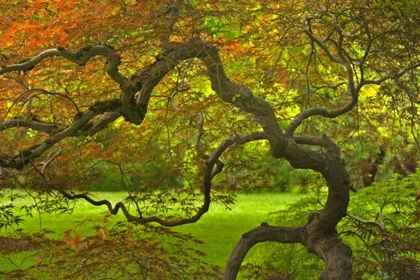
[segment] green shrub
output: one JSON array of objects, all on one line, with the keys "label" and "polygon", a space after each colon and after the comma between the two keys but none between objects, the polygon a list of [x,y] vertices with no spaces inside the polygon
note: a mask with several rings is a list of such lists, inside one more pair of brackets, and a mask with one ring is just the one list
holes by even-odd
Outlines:
[{"label": "green shrub", "polygon": [[[405,178],[395,177],[385,182],[376,183],[369,187],[352,194],[348,211],[349,215],[342,220],[338,226],[338,230],[344,242],[350,245],[353,251],[353,265],[355,279],[420,279],[420,243],[419,239],[420,233],[420,204],[415,199],[420,178],[419,173]],[[316,256],[308,255],[305,248],[297,244],[290,245],[280,244],[267,244],[260,246],[253,258],[253,262],[260,258],[271,259],[273,265],[281,271],[293,276],[293,279],[314,279],[312,275],[319,275],[324,268],[324,264]],[[308,215],[321,209],[326,197],[325,188],[319,185],[312,189],[308,196],[292,204],[286,209],[271,214],[271,223],[286,226],[291,226],[305,223]]]}]

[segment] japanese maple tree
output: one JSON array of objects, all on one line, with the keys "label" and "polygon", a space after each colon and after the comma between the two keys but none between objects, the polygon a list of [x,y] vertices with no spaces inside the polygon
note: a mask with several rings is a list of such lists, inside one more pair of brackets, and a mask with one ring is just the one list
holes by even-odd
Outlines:
[{"label": "japanese maple tree", "polygon": [[[256,157],[269,153],[274,158],[288,161],[293,168],[313,170],[322,176],[328,188],[328,196],[323,208],[309,216],[306,223],[290,227],[275,226],[264,223],[242,236],[227,263],[224,279],[235,279],[246,253],[258,242],[300,243],[326,263],[320,279],[350,279],[352,274],[351,248],[342,242],[335,227],[347,213],[350,185],[357,186],[361,178],[353,169],[347,169],[340,148],[347,156],[355,151],[347,143],[358,133],[358,141],[369,140],[372,149],[394,149],[377,127],[390,128],[395,121],[395,115],[405,115],[392,132],[395,137],[411,131],[411,137],[416,139],[418,95],[419,39],[419,7],[408,1],[279,1],[40,1],[2,2],[0,20],[0,116],[0,162],[2,187],[23,187],[29,192],[53,197],[57,208],[66,208],[69,201],[83,200],[94,206],[106,205],[111,215],[121,212],[130,223],[126,230],[136,230],[131,226],[153,223],[169,227],[195,222],[210,209],[211,202],[232,203],[230,191],[235,190],[239,178],[247,184],[265,184],[264,178],[257,182],[237,171],[239,165],[244,169],[252,166],[241,158],[244,153]],[[92,198],[86,191],[88,186],[103,179],[105,169],[122,177],[120,189],[127,191],[127,199],[117,203]],[[102,254],[94,241],[77,239],[76,231],[69,231],[66,240],[71,244],[85,242],[85,248],[94,248],[85,254],[94,259]],[[371,134],[365,140],[359,131],[367,131]],[[99,240],[108,234],[100,227]],[[103,249],[119,245],[108,243]],[[125,234],[117,232],[122,241]],[[153,250],[164,250],[156,245]]]}]

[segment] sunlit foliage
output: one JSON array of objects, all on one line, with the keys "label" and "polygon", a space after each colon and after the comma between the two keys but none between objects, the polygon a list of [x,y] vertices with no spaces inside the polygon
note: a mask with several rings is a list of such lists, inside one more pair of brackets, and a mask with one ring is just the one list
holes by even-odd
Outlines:
[{"label": "sunlit foliage", "polygon": [[[420,54],[419,50],[420,10],[415,1],[255,1],[168,1],[58,1],[27,0],[0,2],[0,182],[6,198],[0,205],[0,227],[5,228],[21,223],[21,214],[14,212],[12,189],[19,188],[35,202],[22,208],[27,213],[68,213],[82,201],[95,206],[106,206],[110,214],[122,213],[128,222],[135,224],[157,223],[168,227],[195,222],[210,209],[211,203],[220,203],[231,209],[235,191],[252,191],[266,189],[286,191],[296,184],[304,191],[325,180],[328,188],[328,198],[320,204],[320,212],[309,217],[303,210],[301,223],[286,241],[292,239],[314,252],[330,266],[320,244],[324,237],[344,249],[348,263],[350,254],[338,238],[335,227],[346,214],[349,201],[349,188],[360,189],[377,181],[388,181],[396,172],[405,177],[416,172],[419,143],[418,127],[419,81]],[[126,199],[115,204],[107,200],[95,199],[87,192],[100,189],[126,191]],[[83,256],[97,259],[97,240],[83,238]],[[77,257],[57,246],[57,260],[51,260],[50,265]],[[188,262],[187,257],[175,265],[180,275]],[[351,274],[351,264],[326,269],[323,276],[345,266]],[[86,277],[84,268],[71,272],[78,277]],[[166,246],[152,247],[153,252],[163,252]],[[127,231],[137,232],[137,228],[128,223]],[[114,265],[125,266],[126,256]],[[129,270],[143,272],[144,265]],[[142,246],[154,245],[148,238]],[[406,194],[407,199],[415,199],[415,194]],[[145,225],[143,231],[155,229]],[[379,151],[382,162],[376,160]],[[306,170],[296,174],[294,169]],[[118,239],[120,232],[111,235]],[[367,175],[371,182],[364,183]]]}]

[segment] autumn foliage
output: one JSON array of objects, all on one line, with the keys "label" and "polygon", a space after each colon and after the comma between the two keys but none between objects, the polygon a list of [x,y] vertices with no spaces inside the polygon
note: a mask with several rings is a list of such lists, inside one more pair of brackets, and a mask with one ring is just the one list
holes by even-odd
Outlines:
[{"label": "autumn foliage", "polygon": [[[232,207],[235,191],[270,188],[272,180],[279,173],[265,163],[287,161],[293,169],[311,170],[328,187],[328,195],[320,210],[307,215],[301,224],[286,227],[263,224],[243,235],[231,255],[224,275],[225,279],[235,279],[247,251],[260,242],[300,243],[326,264],[320,279],[350,279],[352,272],[351,248],[341,240],[335,226],[346,216],[350,198],[349,189],[362,189],[364,179],[386,180],[393,176],[396,161],[417,167],[418,129],[419,7],[409,1],[252,1],[130,1],[14,1],[0,2],[0,181],[4,198],[12,203],[3,205],[7,225],[19,223],[13,213],[15,188],[32,197],[36,204],[23,207],[28,213],[68,213],[81,202],[103,207],[112,215],[122,214],[126,222],[116,225],[95,225],[84,235],[77,226],[65,232],[61,241],[49,240],[47,232],[36,236],[26,245],[41,252],[34,265],[26,271],[39,270],[40,275],[51,274],[63,278],[109,277],[114,279],[138,276],[149,279],[206,275],[207,279],[221,277],[219,270],[213,266],[200,264],[200,252],[183,245],[192,238],[164,228],[195,222],[210,209],[212,202]],[[92,188],[113,183],[113,189],[127,192],[126,199],[116,203],[88,194]],[[371,158],[379,152],[385,151],[380,165]],[[288,277],[288,272],[276,271],[272,277]],[[26,277],[24,271],[14,271],[14,277]],[[308,190],[310,178],[299,183]],[[10,244],[27,236],[9,238]],[[270,271],[273,264],[267,263],[262,271]]]}]

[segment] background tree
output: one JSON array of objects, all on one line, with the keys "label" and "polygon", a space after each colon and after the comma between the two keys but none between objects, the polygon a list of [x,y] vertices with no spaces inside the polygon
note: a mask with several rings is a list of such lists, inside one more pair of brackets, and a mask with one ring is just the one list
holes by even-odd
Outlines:
[{"label": "background tree", "polygon": [[[2,4],[1,29],[1,146],[0,162],[3,186],[24,187],[30,194],[50,196],[57,209],[68,209],[69,201],[84,200],[95,206],[106,205],[112,215],[121,210],[128,221],[138,225],[153,222],[169,227],[195,222],[210,209],[210,201],[231,204],[233,198],[222,191],[235,189],[241,179],[253,186],[266,183],[264,176],[257,179],[243,175],[246,168],[252,167],[252,160],[269,152],[273,158],[287,160],[294,169],[310,169],[320,174],[328,186],[328,196],[322,209],[309,215],[306,222],[289,227],[262,225],[243,235],[229,259],[224,278],[234,279],[248,250],[257,243],[267,241],[301,244],[326,263],[320,279],[350,279],[352,272],[351,249],[341,241],[335,227],[347,213],[350,185],[358,186],[361,181],[359,158],[371,154],[377,154],[380,147],[396,158],[407,152],[400,145],[406,139],[411,140],[413,152],[417,153],[418,59],[418,7],[410,1],[318,1],[284,2],[247,0],[220,3],[216,1],[114,1],[107,3],[88,1],[19,1]],[[93,200],[85,191],[87,186],[100,181],[104,167],[122,178],[120,187],[127,190],[127,199],[114,205],[107,200]],[[350,158],[347,170],[342,155]]]}]

